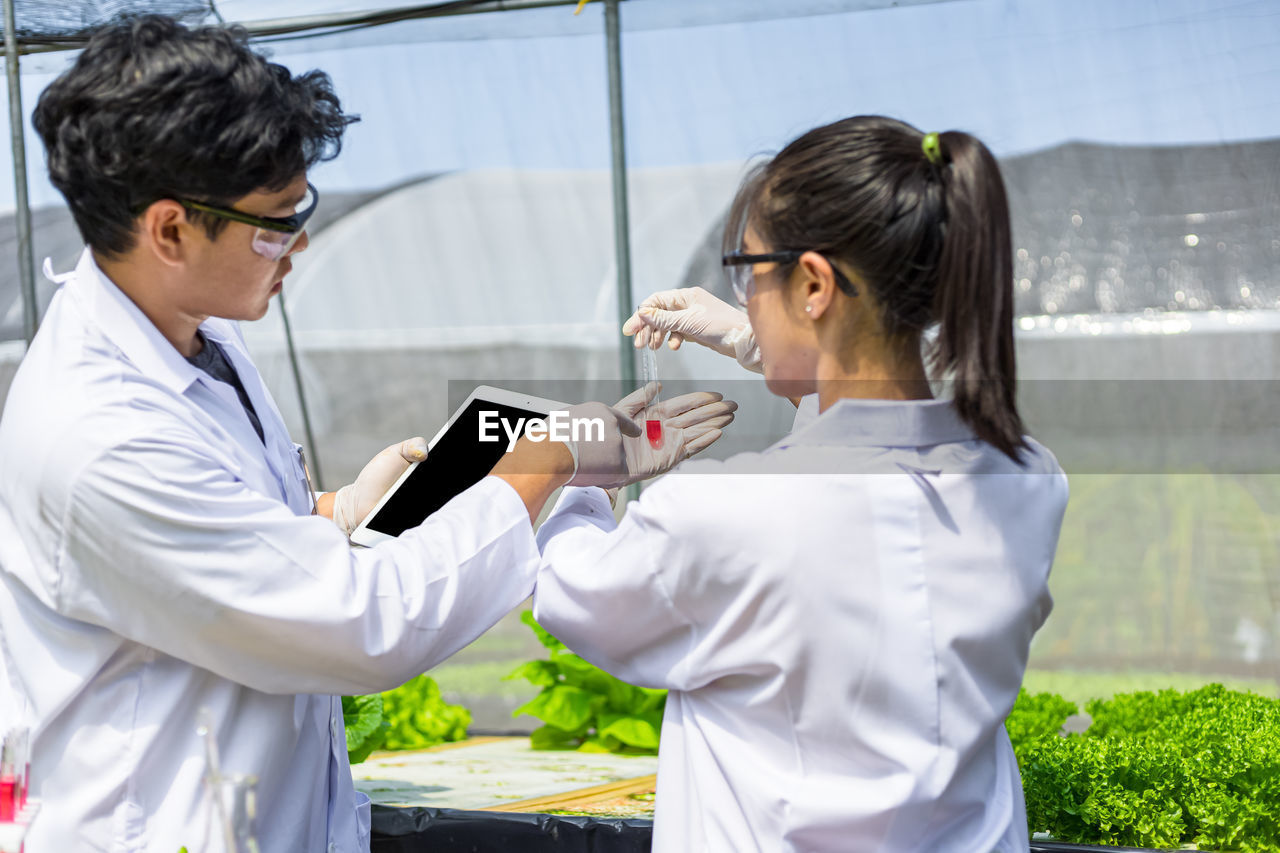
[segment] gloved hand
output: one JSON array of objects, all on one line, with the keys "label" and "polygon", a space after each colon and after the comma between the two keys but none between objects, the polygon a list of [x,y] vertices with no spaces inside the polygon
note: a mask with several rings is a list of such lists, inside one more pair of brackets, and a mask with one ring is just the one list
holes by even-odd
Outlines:
[{"label": "gloved hand", "polygon": [[734,358],[744,367],[755,372],[762,372],[760,353],[746,313],[717,298],[700,286],[656,292],[645,299],[637,311],[622,326],[623,335],[635,335],[634,348],[650,347],[657,350],[666,336],[670,349],[675,350],[687,339]]},{"label": "gloved hand", "polygon": [[333,522],[349,537],[387,491],[412,463],[424,460],[427,455],[427,446],[424,437],[414,437],[390,446],[379,452],[359,473],[354,483],[341,487],[335,494],[333,504]]},{"label": "gloved hand", "polygon": [[[566,485],[611,488],[622,486],[664,473],[680,462],[714,443],[720,436],[723,428],[733,421],[737,404],[714,392],[695,392],[663,401],[645,411],[660,389],[660,383],[651,383],[621,399],[614,408],[598,403],[589,403],[569,408],[570,417],[603,417],[606,425],[604,440],[583,440],[567,442],[575,461],[575,473]],[[643,417],[661,420],[663,427],[662,442],[654,448],[635,419],[643,413]]]}]

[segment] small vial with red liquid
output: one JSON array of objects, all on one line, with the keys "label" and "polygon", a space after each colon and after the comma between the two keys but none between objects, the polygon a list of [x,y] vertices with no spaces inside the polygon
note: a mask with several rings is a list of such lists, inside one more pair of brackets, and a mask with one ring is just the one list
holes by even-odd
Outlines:
[{"label": "small vial with red liquid", "polygon": [[[663,428],[658,409],[660,398],[656,392],[649,402],[644,412],[646,435],[651,446],[656,449],[661,448],[663,443]],[[651,383],[658,383],[656,363],[656,357],[652,349],[644,347],[642,351],[642,364],[643,380],[646,388]]]},{"label": "small vial with red liquid", "polygon": [[3,746],[0,750],[0,822],[9,823],[14,821],[19,810],[20,788],[17,772],[17,738],[13,732],[5,736]]}]

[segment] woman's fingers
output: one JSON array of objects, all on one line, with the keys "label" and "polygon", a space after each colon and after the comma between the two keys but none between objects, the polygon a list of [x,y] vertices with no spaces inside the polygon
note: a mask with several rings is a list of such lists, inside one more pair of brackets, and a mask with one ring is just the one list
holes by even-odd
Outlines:
[{"label": "woman's fingers", "polygon": [[[683,458],[687,458],[707,448],[722,436],[720,428],[708,428],[695,427],[685,432],[685,439],[683,450]],[[691,434],[694,438],[688,438]]]}]

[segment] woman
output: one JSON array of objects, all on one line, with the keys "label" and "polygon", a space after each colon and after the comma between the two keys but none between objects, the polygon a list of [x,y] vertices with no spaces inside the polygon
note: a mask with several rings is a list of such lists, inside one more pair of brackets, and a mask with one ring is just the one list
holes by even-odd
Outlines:
[{"label": "woman", "polygon": [[[1002,724],[1019,691],[1032,636],[1051,610],[1047,579],[1067,498],[1066,480],[1051,454],[1025,435],[1015,404],[1010,227],[1005,192],[994,157],[977,139],[959,132],[928,134],[883,117],[854,117],[808,132],[747,178],[734,202],[726,231],[725,265],[746,317],[698,288],[654,294],[624,328],[643,346],[691,338],[761,370],[772,393],[816,400],[816,418],[764,452],[685,464],[632,505],[616,528],[603,492],[570,488],[538,537],[544,553],[535,597],[538,621],[581,655],[627,681],[671,689],[662,728],[655,851],[1027,851],[1028,836],[1017,764]],[[946,400],[932,399],[923,349],[951,392]],[[924,348],[922,333],[936,324],[937,333]]]}]

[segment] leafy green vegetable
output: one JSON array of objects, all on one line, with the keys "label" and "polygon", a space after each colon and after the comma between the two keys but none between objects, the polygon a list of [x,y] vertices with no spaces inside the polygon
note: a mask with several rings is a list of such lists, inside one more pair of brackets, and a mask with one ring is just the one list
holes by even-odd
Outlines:
[{"label": "leafy green vegetable", "polygon": [[535,633],[542,645],[549,650],[549,659],[529,661],[520,666],[506,678],[523,678],[543,689],[536,697],[513,712],[513,716],[527,713],[544,721],[545,725],[531,733],[531,743],[534,749],[576,749],[587,752],[653,753],[657,751],[666,691],[639,687],[625,683],[568,650],[561,642],[536,623],[530,611],[525,611],[520,617]]},{"label": "leafy green vegetable", "polygon": [[1185,693],[1169,690],[1123,694],[1086,704],[1093,721],[1086,733],[1055,738],[1048,731],[1068,703],[1055,696],[1021,694],[1007,724],[1020,763],[1030,829],[1064,841],[1161,847],[1195,844],[1201,850],[1239,850],[1245,853],[1280,852],[1280,701],[1250,693],[1239,693],[1215,684]]},{"label": "leafy green vegetable", "polygon": [[364,761],[370,753],[382,746],[389,726],[384,717],[384,703],[381,694],[360,696],[342,696],[342,703],[349,762],[353,765]]},{"label": "leafy green vegetable", "polygon": [[415,749],[464,739],[471,720],[470,712],[464,707],[445,702],[435,681],[426,675],[420,675],[394,690],[382,694],[385,706],[385,714],[389,724],[385,748],[391,750]]},{"label": "leafy green vegetable", "polygon": [[420,675],[394,690],[379,694],[342,697],[349,762],[354,765],[366,760],[370,753],[378,749],[396,750],[421,748],[465,738],[471,719],[469,711],[462,706],[448,704],[442,698],[438,685],[428,676]]},{"label": "leafy green vegetable", "polygon": [[1005,724],[1011,741],[1016,751],[1023,745],[1037,739],[1058,734],[1068,716],[1077,713],[1077,706],[1057,695],[1045,693],[1032,695],[1022,688]]}]

